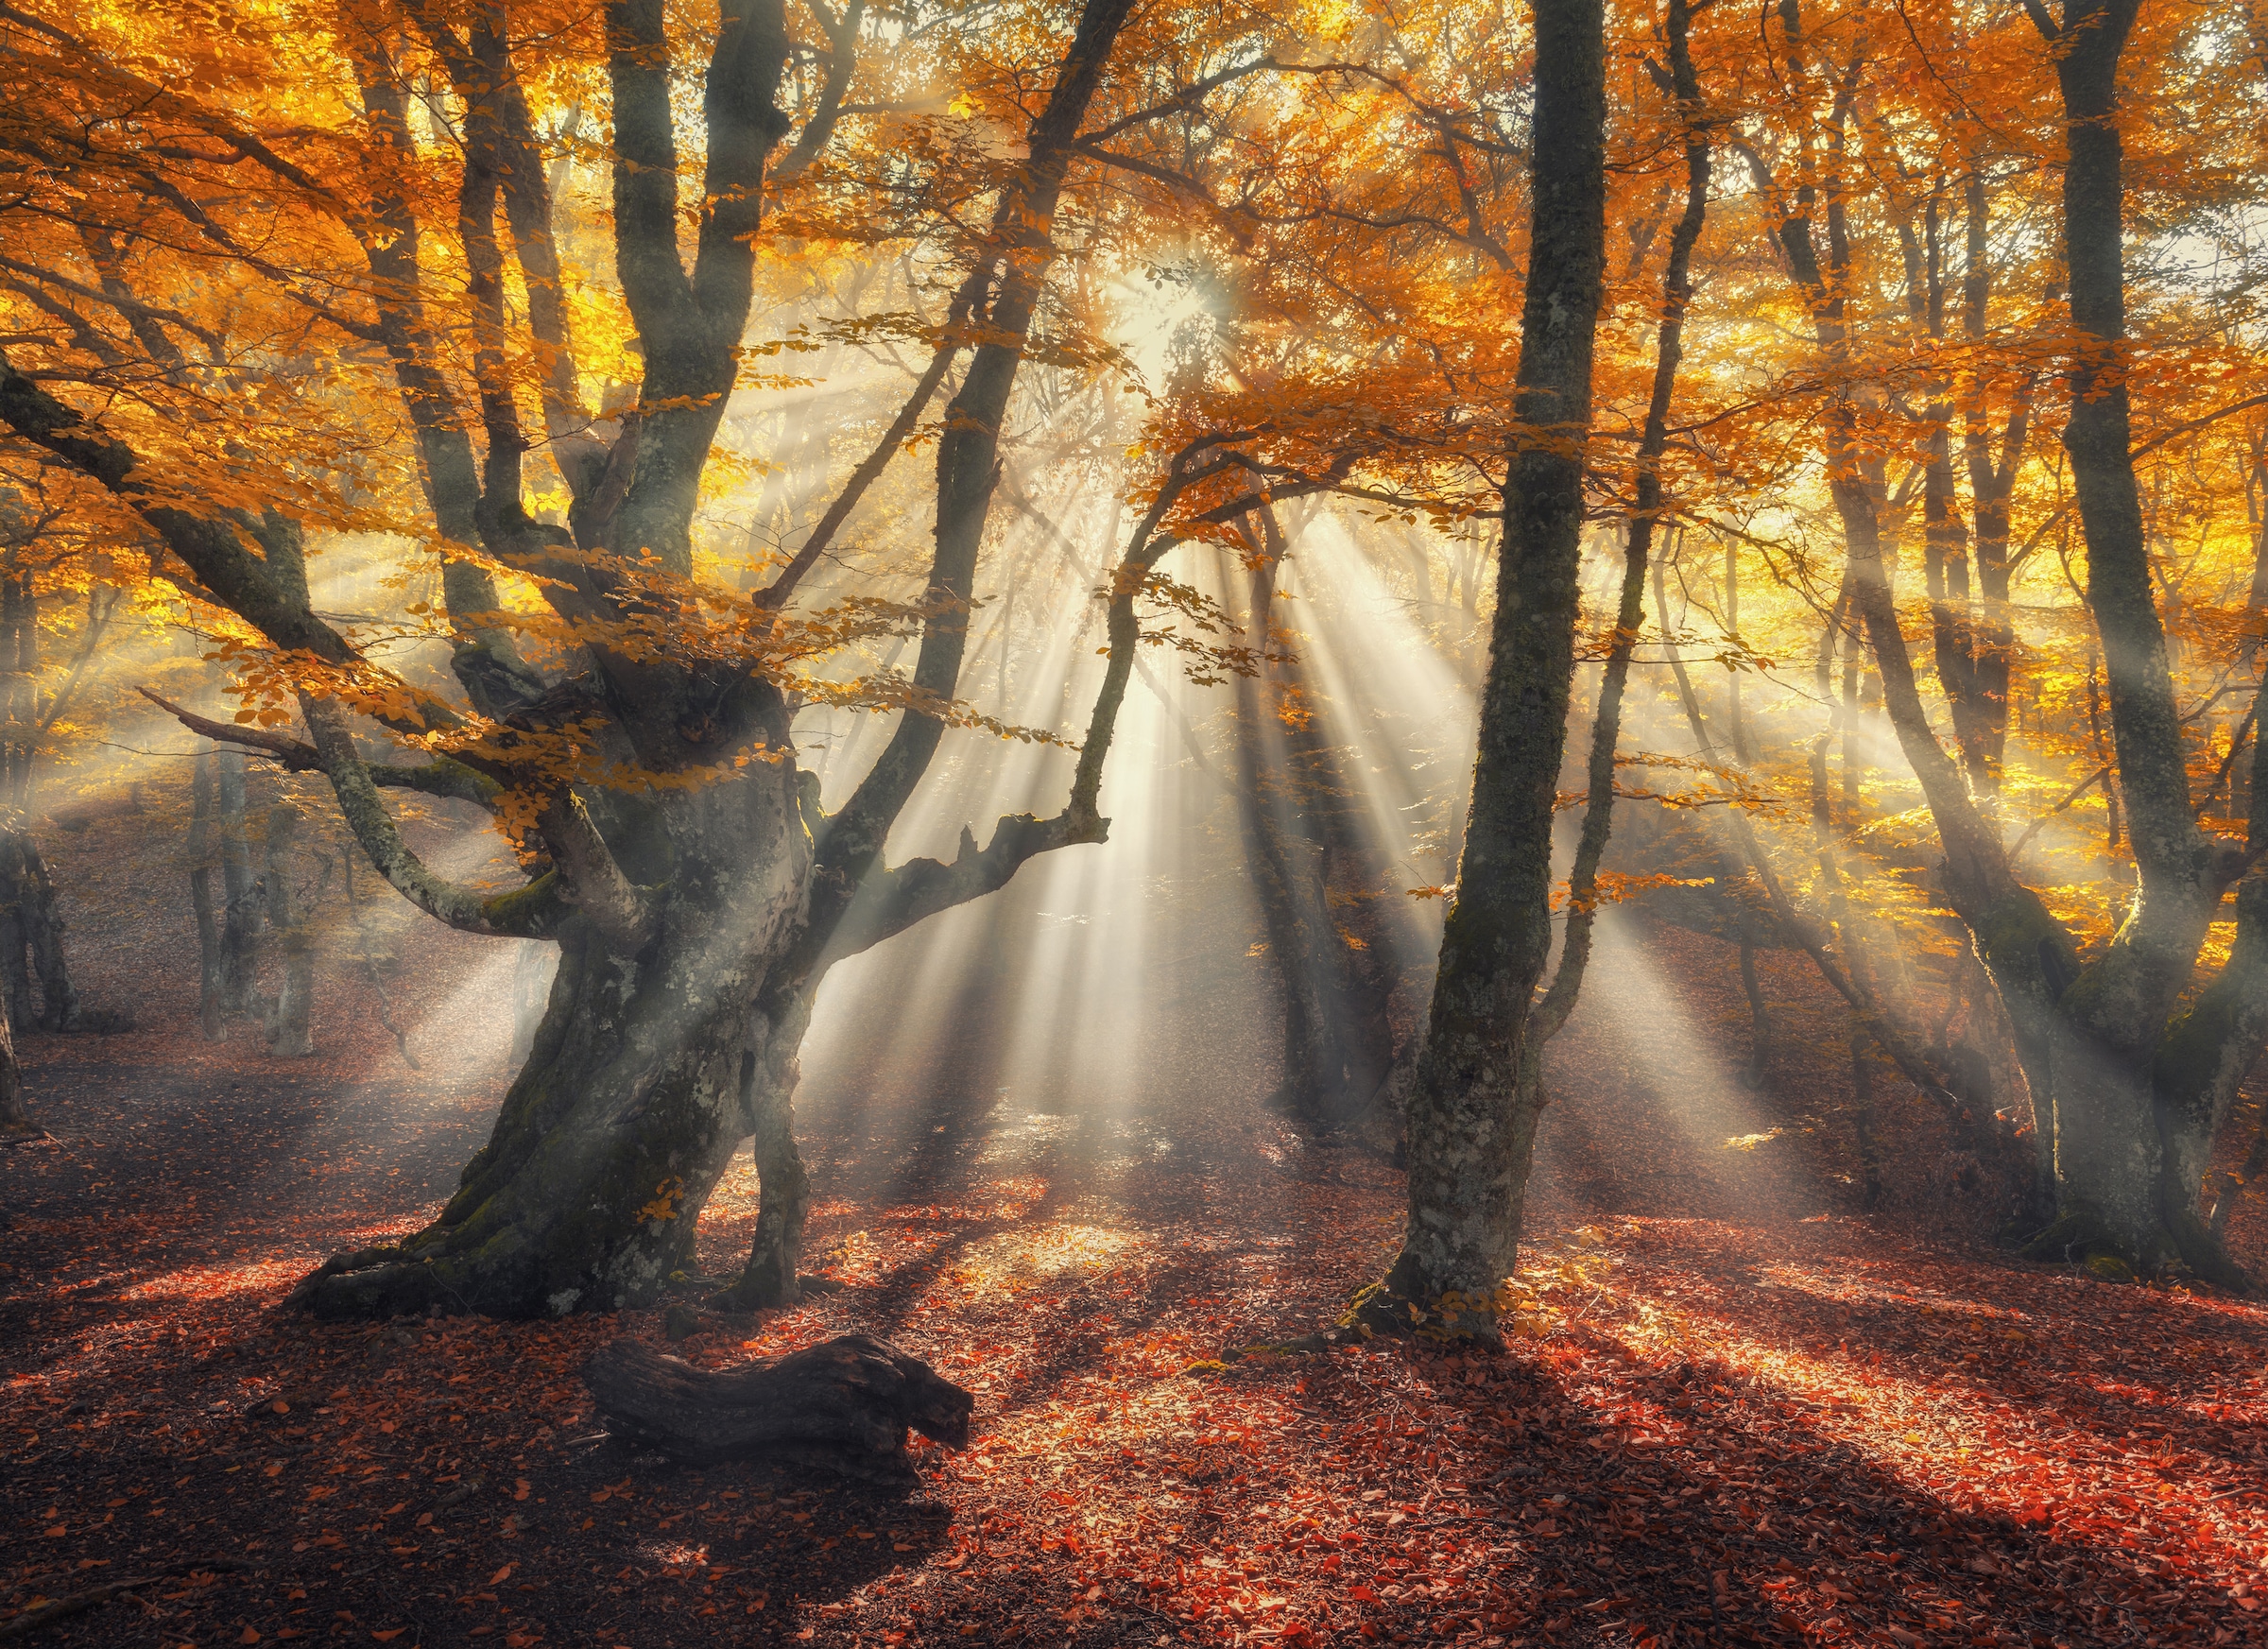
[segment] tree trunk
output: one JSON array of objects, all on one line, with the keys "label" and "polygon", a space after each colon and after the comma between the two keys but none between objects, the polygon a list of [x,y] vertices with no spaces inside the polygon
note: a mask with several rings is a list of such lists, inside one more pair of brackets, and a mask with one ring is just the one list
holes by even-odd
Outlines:
[{"label": "tree trunk", "polygon": [[220,1005],[223,1018],[246,1014],[254,979],[259,916],[247,832],[246,789],[246,758],[242,752],[223,748],[217,753],[216,827],[223,890],[220,942]]},{"label": "tree trunk", "polygon": [[[2123,347],[2122,190],[2116,75],[2137,0],[2067,0],[2059,25],[2037,0],[2026,0],[2061,83],[2069,153],[2063,200],[2074,341],[2068,369],[2072,407],[2065,434],[2088,551],[2088,600],[2102,642],[2118,790],[2136,866],[2138,895],[2121,927],[2083,966],[2070,933],[2014,874],[1997,831],[1938,744],[1921,701],[1870,524],[1847,500],[1853,421],[1840,404],[1830,407],[1830,468],[1850,536],[1853,585],[1881,674],[1892,722],[1938,825],[1946,888],[2005,1005],[2036,1108],[2053,1125],[2057,1219],[2027,1245],[2036,1258],[2109,1258],[2148,1272],[2178,1262],[2212,1280],[2242,1284],[2199,1211],[2203,1172],[2239,1082],[2268,1039],[2268,883],[2245,873],[2268,836],[2257,801],[2246,849],[2204,838],[2190,793],[2181,724],[2154,593],[2133,467]],[[2230,880],[2242,876],[2230,962],[2177,1016],[2213,918]]]},{"label": "tree trunk", "polygon": [[[792,760],[791,709],[761,648],[676,643],[675,594],[621,574],[646,561],[678,579],[693,573],[692,519],[710,449],[737,376],[752,295],[767,155],[793,123],[776,95],[792,46],[782,0],[723,13],[701,82],[702,177],[688,269],[675,107],[684,87],[662,0],[610,0],[603,16],[613,105],[613,267],[643,350],[638,407],[594,468],[568,453],[574,561],[546,560],[571,534],[526,515],[495,208],[508,165],[515,94],[507,90],[466,112],[459,200],[473,379],[488,450],[481,467],[418,309],[417,216],[398,197],[374,199],[378,337],[395,362],[444,535],[477,532],[489,554],[557,570],[546,598],[586,634],[587,678],[559,685],[455,661],[474,705],[544,733],[591,710],[608,760],[685,781],[637,794],[573,788],[542,742],[415,766],[369,763],[355,740],[354,709],[402,731],[412,724],[352,691],[297,694],[308,737],[180,719],[326,776],[358,844],[399,893],[459,932],[558,940],[562,961],[533,1048],[459,1191],[431,1226],[403,1243],[333,1259],[294,1291],[293,1304],[326,1316],[383,1314],[439,1305],[519,1317],[648,1301],[691,1262],[695,1219],[738,1140],[755,1130],[767,1206],[749,1271],[792,1280],[803,1196],[786,1103],[809,998],[829,962],[1004,885],[1031,855],[1108,836],[1097,808],[1102,762],[1134,652],[1133,599],[1170,535],[1121,568],[1110,606],[1112,651],[1064,813],[1001,818],[984,849],[968,837],[954,861],[882,862],[887,835],[936,751],[946,718],[911,708],[848,805],[826,816]],[[957,694],[970,595],[998,466],[999,434],[1051,258],[1053,211],[1130,0],[1088,0],[1022,164],[1005,171],[993,232],[978,249],[989,294],[985,334],[940,438],[936,546],[914,686],[942,702]],[[202,585],[277,646],[364,682],[385,676],[310,607],[298,524],[274,513],[191,516],[142,488],[140,458],[0,356],[0,419],[129,502]],[[507,788],[537,802],[532,842],[551,862],[525,888],[493,896],[437,875],[405,842],[382,799],[382,783],[490,803]],[[224,760],[216,789],[223,817],[223,958],[244,959],[250,915],[238,759]],[[455,623],[476,629],[495,599],[474,563],[444,558],[444,591]],[[406,151],[405,89],[373,71],[364,90],[373,127]],[[478,47],[484,84],[501,85],[497,39]],[[559,396],[574,375],[545,374],[547,419]],[[427,704],[413,720],[429,730],[447,708]]]},{"label": "tree trunk", "polygon": [[[1727,644],[1738,645],[1740,583],[1737,541],[1727,537],[1724,548],[1724,627]],[[1736,668],[1728,672],[1727,730],[1732,756],[1736,763],[1745,766],[1750,759],[1743,710],[1742,671]]]},{"label": "tree trunk", "polygon": [[268,924],[281,936],[282,974],[266,1030],[272,1052],[281,1056],[297,1057],[312,1055],[313,938],[305,911],[293,897],[291,846],[301,818],[296,808],[281,803],[271,812],[266,846],[266,901]]},{"label": "tree trunk", "polygon": [[[1980,607],[1972,609],[1968,625],[1970,679],[1982,721],[1978,745],[1988,798],[1996,802],[2010,718],[2010,693],[2015,647],[2008,545],[2011,495],[2025,453],[2037,372],[2029,370],[2019,382],[1996,455],[1987,406],[1972,389],[1965,414],[1964,451],[1970,482]],[[1972,345],[1982,346],[1987,336],[1990,290],[1988,199],[1983,172],[1973,170],[1965,181],[1965,332]]]},{"label": "tree trunk", "polygon": [[710,1302],[720,1309],[755,1310],[795,1303],[801,1294],[800,1244],[809,1199],[809,1182],[795,1138],[793,1098],[799,1076],[799,1049],[811,1014],[811,992],[795,988],[768,994],[754,1017],[750,1040],[742,1055],[739,1074],[743,1111],[752,1125],[751,1149],[759,1177],[759,1209],[749,1259],[740,1278]]},{"label": "tree trunk", "polygon": [[34,769],[43,730],[39,673],[39,605],[28,575],[15,569],[15,552],[9,553],[9,574],[0,581],[0,675],[6,684],[0,697],[0,977],[13,1028],[65,1029],[76,1018],[77,999],[67,975],[52,882],[30,833]]},{"label": "tree trunk", "polygon": [[1849,1035],[1848,1043],[1853,1088],[1853,1118],[1862,1179],[1862,1206],[1869,1211],[1876,1207],[1881,1194],[1881,1161],[1873,1083],[1874,1040],[1863,1027],[1854,1023]]},{"label": "tree trunk", "polygon": [[20,1069],[15,1053],[13,1039],[6,1015],[0,1013],[0,1142],[10,1142],[44,1137],[45,1132],[32,1117],[26,1104]]},{"label": "tree trunk", "polygon": [[55,886],[33,837],[26,831],[9,833],[0,853],[28,958],[27,977],[37,986],[39,1008],[35,1022],[43,1030],[60,1031],[71,1028],[78,1019],[78,999],[68,974],[63,947],[64,924],[58,910]]},{"label": "tree trunk", "polygon": [[1524,429],[1551,432],[1511,454],[1491,661],[1483,690],[1478,752],[1456,895],[1448,912],[1424,1043],[1409,1103],[1408,1216],[1402,1245],[1384,1288],[1451,1331],[1494,1335],[1495,1297],[1513,1267],[1532,1153],[1539,1088],[1520,1081],[1530,1000],[1550,953],[1553,828],[1571,698],[1593,345],[1604,263],[1604,18],[1598,0],[1537,0],[1531,254],[1515,411]]},{"label": "tree trunk", "polygon": [[866,1335],[845,1335],[772,1361],[710,1372],[628,1339],[617,1340],[589,1360],[582,1376],[612,1432],[696,1466],[752,1457],[783,1461],[900,1487],[919,1482],[904,1447],[909,1428],[948,1446],[965,1447],[975,1400],[919,1360]]},{"label": "tree trunk", "polygon": [[813,856],[789,763],[671,798],[666,831],[679,861],[649,940],[628,954],[589,917],[572,917],[559,936],[559,968],[529,1057],[507,1094],[490,1141],[465,1168],[460,1188],[432,1225],[400,1245],[335,1257],[299,1286],[292,1302],[323,1316],[401,1315],[437,1304],[490,1315],[525,1317],[649,1304],[674,1278],[692,1273],[696,1220],[742,1138],[756,1131],[766,1204],[794,1177],[765,1159],[766,1131],[786,1132],[785,1099],[751,1117],[761,1074],[791,1071],[803,1016],[775,1025],[761,1010],[767,975],[798,939]]},{"label": "tree trunk", "polygon": [[199,1021],[202,1037],[208,1041],[220,1041],[226,1037],[223,944],[219,913],[213,892],[216,752],[209,747],[197,755],[193,777],[191,826],[188,840],[191,897],[199,947]]},{"label": "tree trunk", "polygon": [[1756,945],[1744,933],[1739,946],[1741,976],[1751,1013],[1752,1046],[1746,1075],[1750,1088],[1762,1088],[1771,1051],[1771,1026],[1765,1000],[1756,968]]},{"label": "tree trunk", "polygon": [[[1293,1114],[1320,1128],[1337,1128],[1353,1120],[1374,1096],[1385,1068],[1358,1058],[1347,1033],[1356,1028],[1351,959],[1331,914],[1324,842],[1313,803],[1314,776],[1297,769],[1278,710],[1276,693],[1292,685],[1281,663],[1270,661],[1262,678],[1235,677],[1237,789],[1246,851],[1267,937],[1268,954],[1282,992],[1283,1063],[1276,1101]],[[1249,574],[1246,632],[1265,644],[1279,567],[1278,558],[1266,555]]]},{"label": "tree trunk", "polygon": [[6,1015],[14,1029],[30,1030],[40,1019],[31,971],[28,965],[30,909],[17,868],[14,848],[18,833],[0,831],[0,988],[6,991]]}]

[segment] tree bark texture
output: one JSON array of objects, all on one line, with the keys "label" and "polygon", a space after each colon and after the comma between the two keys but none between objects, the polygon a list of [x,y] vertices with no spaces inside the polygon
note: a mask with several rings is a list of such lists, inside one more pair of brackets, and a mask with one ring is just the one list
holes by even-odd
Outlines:
[{"label": "tree bark texture", "polygon": [[846,1335],[769,1362],[710,1372],[629,1339],[618,1340],[591,1358],[582,1376],[610,1431],[696,1466],[749,1458],[776,1460],[899,1487],[910,1487],[919,1480],[905,1451],[909,1429],[953,1448],[966,1446],[974,1398],[905,1351],[864,1335]]},{"label": "tree bark texture", "polygon": [[1409,1206],[1402,1248],[1386,1280],[1387,1289],[1458,1328],[1493,1332],[1494,1297],[1513,1266],[1534,1137],[1535,1108],[1516,1103],[1530,1001],[1550,952],[1553,823],[1571,696],[1594,335],[1604,266],[1604,17],[1598,0],[1538,0],[1532,227],[1515,411],[1522,429],[1510,458],[1490,662],[1483,689],[1477,760],[1456,892],[1447,915],[1435,985],[1408,1108]]},{"label": "tree bark texture", "polygon": [[[1535,1108],[1542,1105],[1540,1046],[1564,1028],[1586,976],[1596,919],[1597,878],[1613,828],[1616,755],[1629,669],[1643,621],[1644,593],[1651,571],[1661,638],[1670,639],[1660,563],[1652,551],[1667,509],[1660,467],[1667,450],[1668,421],[1682,355],[1683,322],[1692,299],[1691,258],[1705,224],[1712,155],[1690,47],[1690,0],[1670,0],[1665,22],[1670,63],[1667,87],[1685,129],[1686,196],[1666,253],[1655,369],[1636,457],[1634,495],[1612,637],[1601,677],[1586,774],[1586,806],[1570,876],[1565,939],[1550,988],[1530,1017],[1521,1080],[1537,1090],[1520,1102]],[[1699,707],[1681,659],[1673,651],[1675,680],[1699,732]],[[1728,597],[1736,588],[1727,560]]]}]

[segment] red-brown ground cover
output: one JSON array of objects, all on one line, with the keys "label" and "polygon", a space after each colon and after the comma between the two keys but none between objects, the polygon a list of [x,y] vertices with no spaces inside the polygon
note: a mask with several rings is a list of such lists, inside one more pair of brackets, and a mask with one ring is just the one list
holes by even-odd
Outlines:
[{"label": "red-brown ground cover", "polygon": [[[282,1641],[549,1645],[1253,1642],[2145,1644],[2268,1642],[2268,1315],[2255,1303],[2021,1266],[1978,1240],[1924,1107],[1884,1096],[1891,1204],[1855,1212],[1838,1020],[1788,958],[1771,959],[1785,1037],[1761,1096],[1721,1079],[1745,1051],[1737,986],[1713,944],[1672,932],[1647,943],[1659,979],[1618,978],[1610,948],[1597,1006],[1559,1047],[1530,1233],[1542,1336],[1491,1358],[1394,1343],[1213,1364],[1226,1348],[1286,1339],[1331,1320],[1391,1251],[1399,1176],[1361,1149],[1306,1144],[1258,1108],[1266,1082],[1232,1056],[1264,1039],[1215,992],[1188,992],[1146,1101],[1105,1115],[1010,1107],[943,1061],[892,1080],[845,1033],[806,1076],[804,1126],[821,1192],[810,1258],[846,1291],[749,1322],[706,1317],[681,1353],[718,1366],[857,1329],[897,1341],[978,1394],[977,1440],[966,1452],[919,1448],[924,1490],[908,1500],[740,1464],[688,1471],[599,1435],[576,1369],[608,1338],[662,1334],[659,1313],[513,1325],[462,1318],[325,1328],[275,1310],[292,1278],[325,1253],[428,1215],[484,1129],[503,1080],[495,1038],[424,1039],[426,1071],[404,1069],[347,982],[333,982],[324,1056],[285,1067],[241,1040],[208,1048],[177,1007],[145,1007],[145,1031],[30,1042],[32,1093],[60,1144],[2,1158],[0,1635],[98,1587],[149,1581],[45,1628],[36,1641],[179,1645]],[[419,929],[404,968],[467,1025],[494,1025],[505,980],[487,953]],[[703,1268],[728,1272],[752,1213],[744,1159],[703,1222]],[[2239,1247],[2263,1259],[2253,1209]]]}]

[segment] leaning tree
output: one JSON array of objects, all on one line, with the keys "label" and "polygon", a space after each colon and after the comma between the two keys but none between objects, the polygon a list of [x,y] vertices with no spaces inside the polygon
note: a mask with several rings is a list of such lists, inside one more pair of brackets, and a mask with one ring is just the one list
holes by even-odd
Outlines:
[{"label": "leaning tree", "polygon": [[[411,1],[400,7],[348,5],[283,60],[225,42],[186,71],[146,18],[100,37],[10,12],[4,45],[32,96],[0,118],[41,210],[21,259],[46,325],[14,331],[0,364],[0,424],[136,520],[159,574],[228,618],[245,708],[228,724],[166,706],[191,728],[326,777],[362,850],[404,898],[458,931],[555,941],[560,961],[545,1016],[485,1145],[438,1218],[403,1242],[333,1258],[294,1297],[318,1315],[392,1314],[439,1305],[507,1316],[603,1309],[647,1299],[690,1263],[696,1216],[739,1142],[753,1134],[762,1198],[752,1255],[728,1300],[747,1307],[793,1299],[806,1191],[790,1113],[798,1045],[829,965],[1001,885],[1036,853],[1106,838],[1096,796],[1135,644],[1135,605],[1165,547],[1159,519],[1178,499],[1224,522],[1263,498],[1203,442],[1181,455],[1108,591],[1110,653],[1068,801],[1054,817],[1008,816],[949,861],[884,862],[887,835],[965,709],[955,696],[1009,401],[1036,335],[1066,182],[1132,0],[1086,0],[1068,42],[1036,15],[989,109],[1022,143],[940,145],[989,215],[954,252],[943,324],[897,323],[935,352],[901,415],[806,543],[766,587],[736,591],[696,567],[696,513],[747,346],[770,200],[826,148],[857,70],[862,9],[813,8],[823,40],[797,42],[781,0],[723,16],[698,56],[659,0],[610,0],[582,60],[611,111],[610,245],[636,388],[601,410],[584,404],[574,276],[513,24],[571,57],[584,22]],[[305,551],[313,524],[369,524],[398,450],[377,437],[297,442],[305,421],[342,427],[328,396],[386,382],[391,412],[362,391],[367,426],[404,430],[443,569],[436,613],[462,696],[422,689],[380,663],[375,639],[315,610]],[[815,609],[790,596],[959,362],[936,447],[936,532],[919,601],[854,590]],[[387,809],[388,788],[483,805],[518,845],[529,880],[503,895],[454,884],[421,861]],[[894,732],[843,805],[825,813],[790,726],[812,701],[898,713]],[[861,635],[919,638],[911,677],[829,678],[817,664]],[[524,469],[547,451],[567,496],[548,520]],[[681,145],[687,79],[701,90],[698,168]],[[1139,54],[1146,72],[1175,74],[1187,58],[1162,38]],[[1181,92],[1119,124],[1185,110]],[[546,70],[575,91],[573,60]]]}]

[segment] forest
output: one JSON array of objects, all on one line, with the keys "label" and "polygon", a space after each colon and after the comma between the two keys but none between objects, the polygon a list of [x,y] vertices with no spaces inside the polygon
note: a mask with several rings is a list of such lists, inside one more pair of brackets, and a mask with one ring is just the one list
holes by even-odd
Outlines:
[{"label": "forest", "polygon": [[2268,6],[2146,0],[0,0],[0,1640],[62,1644],[938,1645],[2268,1645]]}]

